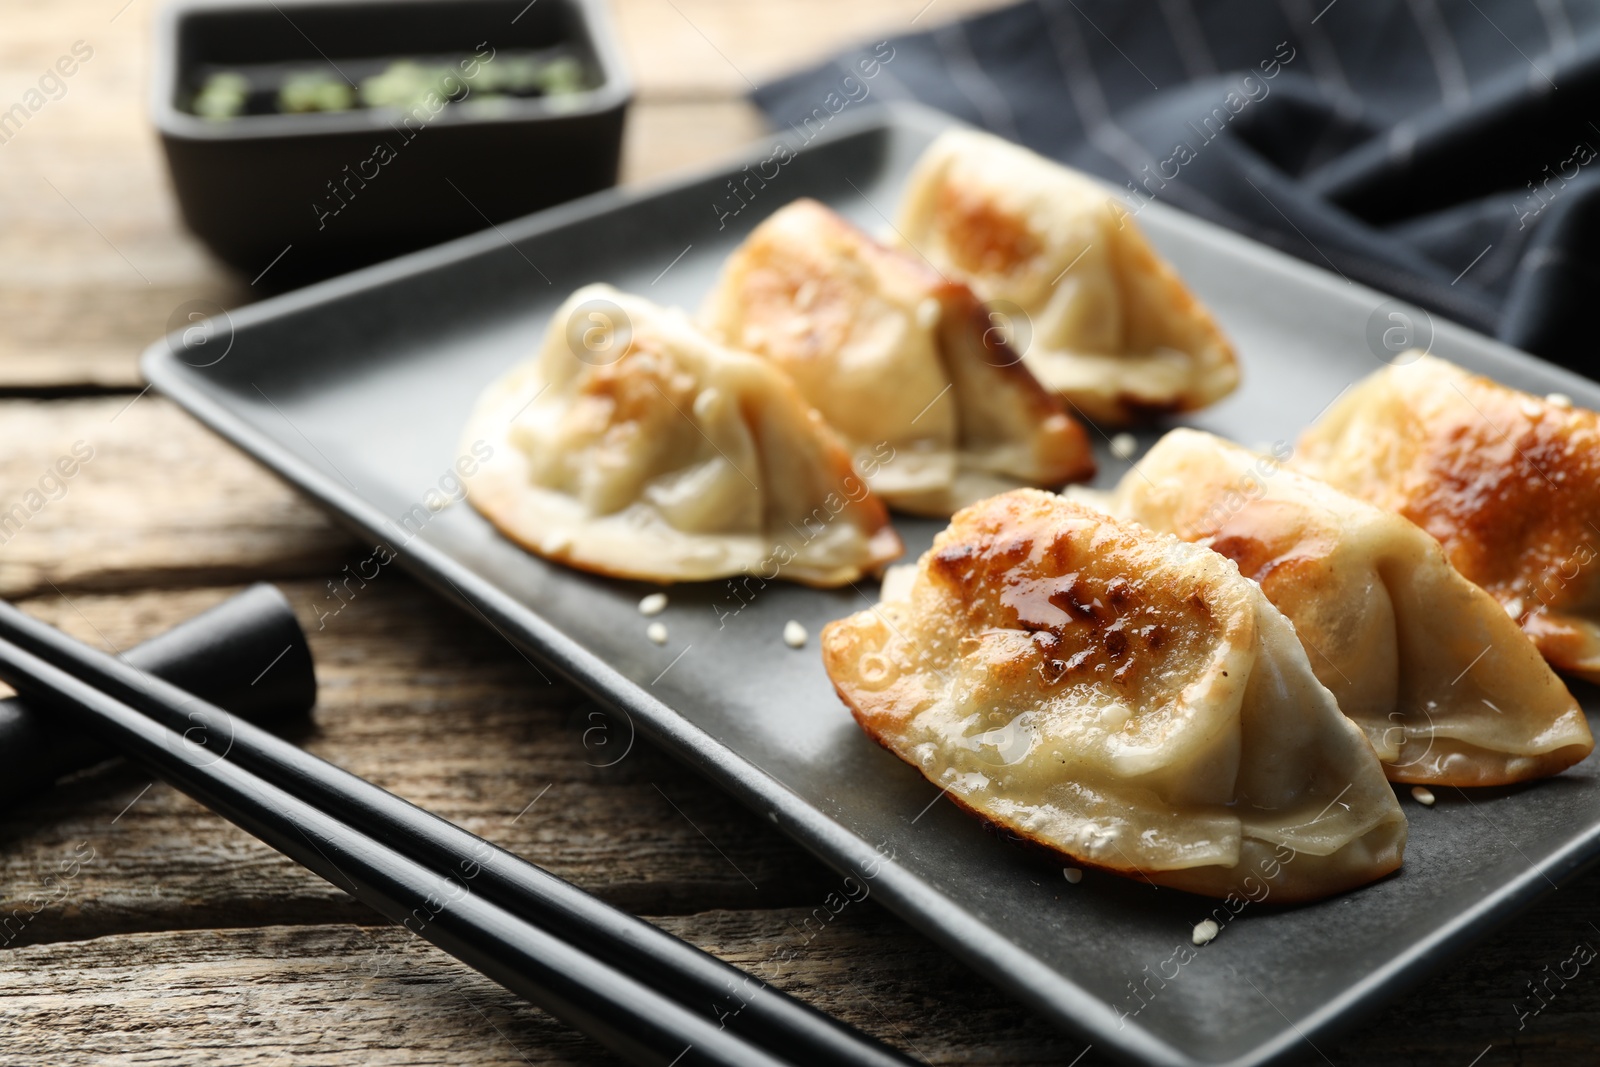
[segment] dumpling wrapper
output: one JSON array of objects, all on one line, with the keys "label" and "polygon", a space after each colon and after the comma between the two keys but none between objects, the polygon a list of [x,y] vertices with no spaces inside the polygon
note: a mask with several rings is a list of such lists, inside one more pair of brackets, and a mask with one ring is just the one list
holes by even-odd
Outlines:
[{"label": "dumpling wrapper", "polygon": [[1292,623],[1319,680],[1332,692],[1342,711],[1364,729],[1392,781],[1459,786],[1501,785],[1555,774],[1585,758],[1594,746],[1589,726],[1576,700],[1498,603],[1452,568],[1438,542],[1405,519],[1210,434],[1182,428],[1166,434],[1128,473],[1105,501],[1115,515],[1215,550],[1233,560]]},{"label": "dumpling wrapper", "polygon": [[1439,541],[1456,569],[1499,601],[1555,668],[1600,684],[1600,475],[1600,414],[1511,389],[1432,356],[1419,356],[1372,374],[1343,395],[1301,436],[1292,465],[1362,499],[1405,516]]},{"label": "dumpling wrapper", "polygon": [[896,228],[906,242],[944,273],[967,281],[982,300],[1009,302],[1027,316],[1032,339],[1024,348],[1024,361],[1045,387],[1064,397],[1091,419],[1117,424],[1204,407],[1234,391],[1240,378],[1235,353],[1210,314],[1150,245],[1125,207],[1092,179],[1012,143],[982,132],[959,129],[944,132],[925,152],[913,170]]},{"label": "dumpling wrapper", "polygon": [[[826,587],[854,581],[902,553],[884,507],[855,473],[841,441],[782,373],[765,360],[718,346],[700,333],[683,315],[600,284],[577,290],[556,314],[538,353],[486,389],[464,433],[464,441],[487,441],[494,454],[469,481],[468,499],[506,535],[535,553],[588,571],[660,582],[700,580],[752,573]],[[577,352],[592,337],[597,351]],[[612,345],[624,347],[619,357],[604,351]]]},{"label": "dumpling wrapper", "polygon": [[982,497],[1023,485],[1055,486],[1093,476],[1095,464],[1085,431],[1027,370],[966,284],[946,280],[913,254],[884,246],[814,199],[790,203],[761,224],[729,258],[700,318],[710,334],[729,345],[766,357],[781,367],[848,443],[868,484],[893,508],[943,517]]},{"label": "dumpling wrapper", "polygon": [[1316,678],[1287,621],[1229,559],[1038,490],[1015,490],[962,510],[922,557],[913,580],[888,582],[890,599],[823,629],[824,663],[837,689],[865,731],[977,815],[1080,862],[1204,895],[1246,892],[1246,877],[1275,901],[1311,900],[1372,881],[1401,865],[1406,821],[1370,745]]}]

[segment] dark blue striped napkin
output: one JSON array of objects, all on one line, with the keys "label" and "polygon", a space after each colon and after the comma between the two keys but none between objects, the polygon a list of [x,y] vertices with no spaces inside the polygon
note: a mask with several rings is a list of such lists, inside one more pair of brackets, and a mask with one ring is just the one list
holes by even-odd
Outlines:
[{"label": "dark blue striped napkin", "polygon": [[[834,92],[861,104],[896,98],[919,100],[1124,186],[1130,205],[1152,196],[1597,378],[1591,317],[1600,285],[1600,2],[1586,0],[1031,0],[935,29],[936,2],[919,17],[914,31],[759,88],[753,98],[778,127],[805,121]],[[861,78],[862,62],[875,62],[871,79]]]}]

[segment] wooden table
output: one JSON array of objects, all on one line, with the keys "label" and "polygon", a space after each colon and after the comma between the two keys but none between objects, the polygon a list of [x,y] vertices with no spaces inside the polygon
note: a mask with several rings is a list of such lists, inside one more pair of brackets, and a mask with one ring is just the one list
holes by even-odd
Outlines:
[{"label": "wooden table", "polygon": [[[142,393],[135,358],[181,303],[198,297],[243,304],[252,289],[217,265],[179,226],[155,139],[143,115],[153,0],[3,0],[0,4],[0,110],[79,39],[95,50],[67,87],[0,150],[0,500],[16,498],[77,440],[93,446],[94,459],[0,551],[0,592],[84,638],[125,647],[261,578],[281,582],[309,628],[323,688],[312,749],[737,963],[755,965],[804,944],[778,984],[933,1063],[1103,1063],[969,972],[871,901],[848,909],[808,944],[797,925],[834,887],[831,872],[710,786],[642,744],[618,765],[599,769],[581,741],[590,707],[571,690],[544,685],[516,655],[397,572],[371,586],[319,632],[311,606],[359,548],[303,500],[157,396]],[[122,767],[85,776],[0,819],[0,915],[22,906],[67,857],[90,855],[0,955],[0,1064],[588,1064],[608,1062],[592,1045],[164,786]],[[624,179],[633,182],[714,157],[756,136],[761,121],[741,97],[748,85],[857,39],[905,30],[927,0],[615,0],[641,93],[629,126]],[[1561,890],[1363,1030],[1305,1053],[1310,1064],[1592,1064],[1600,1060],[1600,977],[1587,968],[1520,1030],[1513,1005],[1582,941],[1600,945],[1594,876]],[[939,0],[918,22],[924,26],[994,0]]]}]

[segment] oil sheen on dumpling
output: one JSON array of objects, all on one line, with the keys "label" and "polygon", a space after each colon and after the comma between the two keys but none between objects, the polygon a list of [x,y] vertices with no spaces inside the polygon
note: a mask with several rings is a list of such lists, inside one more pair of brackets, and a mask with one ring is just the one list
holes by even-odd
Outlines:
[{"label": "oil sheen on dumpling", "polygon": [[1405,819],[1367,739],[1317,680],[1289,624],[1232,562],[1215,553],[1038,490],[1015,490],[962,510],[921,559],[914,578],[871,609],[830,624],[823,632],[824,663],[837,689],[865,731],[975,813],[1082,863],[1216,897],[1265,883],[1274,902],[1313,899],[1369,882],[1400,866],[1406,834]]},{"label": "oil sheen on dumpling", "polygon": [[967,503],[1019,485],[1053,486],[1092,476],[1095,464],[1085,431],[1022,364],[966,285],[944,279],[915,255],[886,247],[819,202],[799,199],[763,222],[730,257],[701,317],[709,332],[726,344],[762,355],[781,367],[847,442],[871,487],[893,508],[944,517]]},{"label": "oil sheen on dumpling", "polygon": [[1181,428],[1164,436],[1123,479],[1108,501],[1116,515],[1206,546],[1232,559],[1291,621],[1319,680],[1333,693],[1341,709],[1365,730],[1392,781],[1462,786],[1501,785],[1557,773],[1587,756],[1594,745],[1588,725],[1575,699],[1497,602],[1451,567],[1438,542],[1408,520],[1206,433]]},{"label": "oil sheen on dumpling", "polygon": [[896,226],[906,241],[945,274],[965,279],[983,300],[1013,305],[1027,316],[1031,337],[1023,357],[1040,381],[1094,420],[1121,424],[1159,413],[1199,409],[1234,391],[1239,377],[1235,354],[1210,315],[1145,238],[1126,209],[1093,180],[1012,143],[972,130],[951,130],[940,136],[916,164]]},{"label": "oil sheen on dumpling", "polygon": [[711,343],[682,315],[603,285],[576,291],[556,314],[538,353],[486,390],[463,437],[492,444],[495,454],[469,482],[469,500],[505,534],[540,555],[598,573],[665,582],[717,578],[748,572],[821,586],[839,585],[876,570],[902,551],[884,508],[854,471],[839,439],[781,372],[764,360]]},{"label": "oil sheen on dumpling", "polygon": [[1398,512],[1438,539],[1456,569],[1499,601],[1554,667],[1592,682],[1600,681],[1600,414],[1514,390],[1429,355],[1416,358],[1379,371],[1351,388],[1303,435],[1291,464],[1375,505]]}]

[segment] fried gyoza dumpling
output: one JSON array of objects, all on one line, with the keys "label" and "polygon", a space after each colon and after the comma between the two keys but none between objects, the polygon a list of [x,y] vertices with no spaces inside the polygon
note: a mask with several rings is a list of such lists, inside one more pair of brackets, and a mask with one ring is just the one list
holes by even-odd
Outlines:
[{"label": "fried gyoza dumpling", "polygon": [[1401,865],[1406,821],[1362,731],[1344,715],[1315,676],[1289,624],[1232,562],[1218,554],[1038,490],[1015,490],[962,510],[922,557],[908,592],[825,628],[822,649],[827,671],[864,730],[971,811],[1078,861],[1198,893],[1223,896],[1252,878],[1279,901],[1313,899],[1371,881]]},{"label": "fried gyoza dumpling", "polygon": [[904,239],[945,274],[966,280],[982,300],[1012,304],[1028,317],[1031,333],[1023,358],[1045,387],[1059,393],[1092,419],[1122,424],[1153,414],[1197,409],[1217,401],[1237,387],[1239,375],[1234,352],[1210,315],[1146,239],[1124,207],[1094,180],[1009,142],[972,130],[951,130],[940,136],[916,164],[897,225]]},{"label": "fried gyoza dumpling", "polygon": [[574,293],[557,313],[536,356],[487,388],[470,421],[463,440],[487,442],[494,454],[469,481],[469,500],[505,534],[533,552],[577,567],[611,575],[667,582],[716,578],[749,572],[821,586],[841,585],[879,568],[903,550],[882,505],[855,473],[840,440],[779,370],[755,356],[726,349],[705,338],[683,315],[603,285],[591,285]]},{"label": "fried gyoza dumpling", "polygon": [[1453,569],[1438,542],[1407,520],[1207,433],[1179,429],[1162,438],[1109,496],[1112,513],[1210,548],[1232,559],[1294,626],[1319,680],[1333,693],[1342,711],[1364,729],[1393,781],[1461,786],[1501,785],[1557,773],[1587,756],[1594,742],[1579,704],[1496,601]]},{"label": "fried gyoza dumpling", "polygon": [[1293,465],[1375,505],[1398,512],[1438,539],[1455,568],[1498,600],[1555,668],[1600,683],[1600,527],[1600,415],[1499,385],[1439,359],[1422,355],[1371,375],[1346,393],[1301,437]]},{"label": "fried gyoza dumpling", "polygon": [[945,280],[913,254],[885,247],[819,202],[799,199],[763,222],[730,257],[701,317],[708,331],[728,345],[764,356],[781,367],[851,447],[859,470],[889,506],[917,513],[947,516],[967,503],[1019,485],[1058,485],[1093,475],[1094,461],[1084,430],[1022,364],[966,285]]}]

